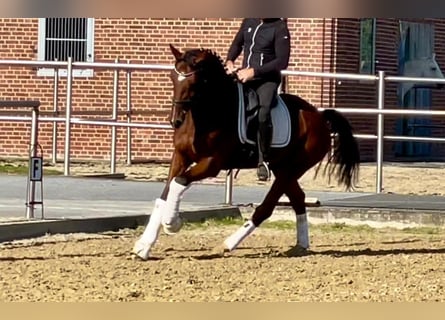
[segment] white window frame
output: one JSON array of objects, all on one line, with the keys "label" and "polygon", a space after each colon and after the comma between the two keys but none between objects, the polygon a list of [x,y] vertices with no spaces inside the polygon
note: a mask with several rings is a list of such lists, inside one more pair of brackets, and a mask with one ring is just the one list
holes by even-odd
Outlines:
[{"label": "white window frame", "polygon": [[[45,61],[45,47],[46,25],[46,18],[39,18],[38,25],[38,46],[37,59],[40,61]],[[94,18],[87,18],[87,62],[94,62]],[[93,76],[93,69],[73,69],[73,76],[78,77],[89,77]],[[38,76],[54,76],[54,68],[40,68],[36,71]],[[59,76],[67,76],[67,69],[59,69]]]}]

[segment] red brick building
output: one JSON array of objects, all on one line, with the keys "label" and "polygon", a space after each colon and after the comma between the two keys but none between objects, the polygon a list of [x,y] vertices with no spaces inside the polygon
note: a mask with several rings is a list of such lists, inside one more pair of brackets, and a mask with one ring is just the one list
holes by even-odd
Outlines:
[{"label": "red brick building", "polygon": [[[168,46],[169,42],[180,48],[202,47],[212,49],[224,57],[241,20],[212,18],[204,19],[66,19],[0,19],[0,60],[41,60],[66,59],[68,54],[74,55],[76,61],[112,62],[118,58],[123,62],[170,65],[173,61]],[[373,74],[381,69],[389,75],[398,75],[400,60],[400,45],[407,39],[411,39],[411,48],[416,43],[436,54],[436,60],[440,66],[445,66],[445,19],[422,19],[412,20],[386,19],[288,18],[288,23],[292,39],[292,55],[288,70]],[[377,104],[377,85],[358,81],[341,81],[311,77],[293,76],[286,79],[285,91],[300,95],[318,107],[332,107],[375,108]],[[66,104],[66,77],[59,78],[59,114],[53,112],[53,97],[54,79],[52,70],[45,70],[29,67],[10,67],[2,65],[0,69],[0,100],[41,100],[41,116],[64,116]],[[170,113],[171,84],[165,71],[136,71],[131,74],[132,122],[157,123],[166,124]],[[113,70],[76,70],[73,79],[72,116],[77,118],[102,119],[111,118],[113,97]],[[110,158],[110,127],[91,126],[72,124],[71,160],[105,160]],[[162,129],[133,129],[132,130],[132,160],[169,160],[171,149],[171,131]],[[0,120],[0,157],[27,157],[30,123]],[[421,119],[421,125],[413,126],[417,121],[387,115],[385,125],[385,135],[419,135],[443,136],[442,118]],[[385,160],[404,159],[442,160],[445,155],[445,148],[439,144],[418,147],[419,143],[385,142]],[[423,108],[444,109],[445,91],[436,89],[421,89]],[[348,115],[357,133],[376,134],[376,116]],[[51,156],[53,123],[41,122],[38,142],[43,146],[45,159]],[[119,120],[125,121],[126,93],[125,71],[119,72]],[[400,108],[396,83],[387,83],[386,108]],[[375,140],[360,140],[362,159],[369,162],[375,159]],[[117,160],[126,159],[127,130],[121,127],[118,131]],[[64,123],[58,123],[58,159],[63,159],[64,141]],[[2,108],[0,116],[30,114],[24,111]],[[411,128],[420,128],[415,134]]]}]

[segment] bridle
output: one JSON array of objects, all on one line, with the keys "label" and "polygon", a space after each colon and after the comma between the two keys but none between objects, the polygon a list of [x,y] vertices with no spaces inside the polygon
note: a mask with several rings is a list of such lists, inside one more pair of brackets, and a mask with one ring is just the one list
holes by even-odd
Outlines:
[{"label": "bridle", "polygon": [[[178,81],[183,81],[187,78],[191,76],[197,72],[197,70],[192,71],[185,73],[178,70],[177,69],[175,65],[174,70],[174,71],[178,76]],[[173,102],[173,107],[176,107],[177,105],[181,105],[184,107],[193,103],[191,99],[183,100],[179,100],[173,99],[172,104]],[[184,113],[186,113],[185,109],[181,111]]]},{"label": "bridle", "polygon": [[187,73],[182,72],[178,70],[177,69],[175,65],[174,70],[175,72],[178,76],[178,81],[182,81],[186,78],[191,76],[197,72],[197,70],[194,70]]},{"label": "bridle", "polygon": [[[192,107],[193,101],[190,99],[179,100],[173,99],[172,102],[172,107],[170,119],[170,123],[174,126],[173,121],[173,114],[174,110],[177,106],[181,106],[180,113],[181,113],[181,117],[185,117],[186,114],[191,107]],[[198,71],[194,70],[186,73],[184,72],[179,71],[175,66],[173,70],[178,76],[178,81],[180,82],[193,75]]]}]

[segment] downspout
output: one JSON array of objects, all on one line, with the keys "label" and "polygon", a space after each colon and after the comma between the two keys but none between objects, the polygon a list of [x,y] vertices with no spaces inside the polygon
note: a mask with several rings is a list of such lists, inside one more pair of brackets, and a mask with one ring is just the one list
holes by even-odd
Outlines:
[{"label": "downspout", "polygon": [[[321,72],[325,72],[325,47],[326,41],[325,36],[326,38],[326,18],[323,18],[322,29],[322,61]],[[324,89],[323,91],[324,85],[324,78],[322,78],[321,81],[320,100],[321,101],[320,103],[321,107],[324,107]]]},{"label": "downspout", "polygon": [[[331,73],[334,73],[336,70],[335,62],[336,56],[336,49],[337,45],[336,34],[336,28],[337,22],[336,18],[331,18],[331,32],[330,36],[331,36],[330,42],[331,40],[330,59],[330,66],[329,68]],[[329,82],[329,106],[330,108],[335,107],[335,90],[336,86],[334,85],[335,81],[335,80],[330,79]]]}]

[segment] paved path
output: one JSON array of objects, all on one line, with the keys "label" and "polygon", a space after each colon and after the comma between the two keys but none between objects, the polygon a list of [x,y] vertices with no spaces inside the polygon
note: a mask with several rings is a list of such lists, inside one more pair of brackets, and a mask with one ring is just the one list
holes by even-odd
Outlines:
[{"label": "paved path", "polygon": [[[26,217],[26,201],[27,177],[0,175],[0,242],[37,237],[49,233],[53,234],[85,232],[97,232],[130,228],[145,224],[155,199],[161,194],[164,183],[121,180],[112,179],[50,176],[44,178],[43,185],[44,219],[42,219],[41,206],[36,206],[34,218],[30,221]],[[313,208],[309,212],[310,223],[338,222],[343,223],[375,223],[379,226],[386,225],[403,227],[425,225],[445,226],[445,216],[442,212],[445,207],[445,197],[433,196],[416,196],[384,194],[341,192],[313,192],[308,191],[305,196],[318,198],[321,204],[321,208]],[[181,213],[188,221],[200,221],[204,219],[244,215],[250,216],[253,211],[250,205],[260,203],[268,190],[266,186],[246,187],[233,187],[233,206],[223,206],[225,195],[225,187],[220,185],[194,184],[185,194],[181,206]],[[271,218],[275,220],[295,220],[295,213],[288,207],[280,207]],[[41,186],[37,183],[38,192]]]},{"label": "paved path", "polygon": [[[49,176],[44,178],[43,184],[44,218],[77,218],[132,215],[149,213],[153,204],[153,200],[159,196],[164,185],[163,183],[96,178]],[[373,208],[425,210],[445,210],[445,197],[437,196],[426,196],[341,192],[321,192],[307,191],[305,196],[318,198],[323,207]],[[1,219],[24,218],[26,211],[26,199],[27,177],[22,176],[0,175],[0,215]],[[211,207],[224,203],[225,186],[217,185],[194,184],[184,195],[181,210],[193,207]],[[268,190],[266,186],[244,187],[236,186],[233,190],[233,205],[247,205],[260,202]],[[40,206],[36,206],[35,217],[41,217]],[[36,190],[39,191],[39,183]]]}]

